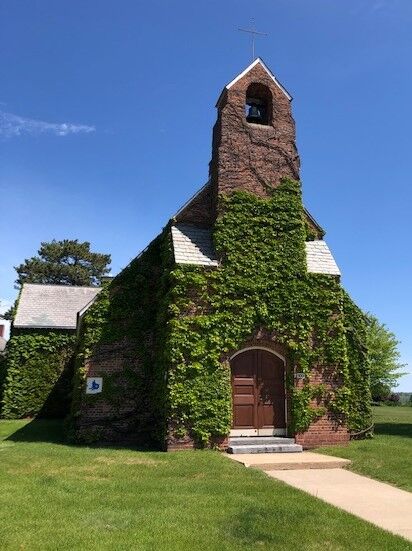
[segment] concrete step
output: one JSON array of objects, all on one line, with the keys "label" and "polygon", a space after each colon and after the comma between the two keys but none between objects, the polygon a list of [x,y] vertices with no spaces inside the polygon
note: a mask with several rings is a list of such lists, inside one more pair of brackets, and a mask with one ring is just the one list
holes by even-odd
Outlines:
[{"label": "concrete step", "polygon": [[300,453],[294,453],[284,454],[280,453],[264,454],[238,454],[226,455],[227,458],[240,463],[248,467],[266,471],[313,469],[333,469],[347,467],[351,462],[346,459],[323,455],[307,451]]},{"label": "concrete step", "polygon": [[234,445],[230,444],[227,450],[228,454],[246,454],[281,453],[295,453],[302,452],[303,450],[302,446],[297,444],[291,443],[281,444],[254,444],[256,445],[248,444]]},{"label": "concrete step", "polygon": [[296,439],[292,438],[273,436],[267,436],[265,437],[233,437],[229,438],[229,446],[252,445],[262,445],[287,444],[294,444]]}]

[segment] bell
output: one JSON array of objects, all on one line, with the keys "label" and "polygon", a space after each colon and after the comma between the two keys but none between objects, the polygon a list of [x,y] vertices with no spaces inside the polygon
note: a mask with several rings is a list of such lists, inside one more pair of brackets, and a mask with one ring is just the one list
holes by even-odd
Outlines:
[{"label": "bell", "polygon": [[257,105],[256,104],[252,104],[249,108],[247,119],[250,122],[260,122],[262,119],[262,115],[261,111]]}]

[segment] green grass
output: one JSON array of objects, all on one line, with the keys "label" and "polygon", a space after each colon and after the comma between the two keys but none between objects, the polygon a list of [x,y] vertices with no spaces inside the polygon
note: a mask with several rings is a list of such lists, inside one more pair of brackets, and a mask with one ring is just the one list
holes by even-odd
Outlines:
[{"label": "green grass", "polygon": [[403,489],[412,491],[412,407],[399,407],[382,406],[374,407],[375,435],[373,439],[356,441],[352,441],[348,446],[321,448],[317,451],[349,459],[353,462],[349,468],[354,471],[382,481],[388,482]]},{"label": "green grass", "polygon": [[61,440],[61,423],[48,421],[0,421],[0,550],[149,550],[153,551],[216,550],[302,550],[306,551],[365,550],[411,550],[409,543],[303,493],[267,477],[263,473],[243,467],[216,452],[208,451],[167,453],[138,451],[129,449],[70,447]]}]

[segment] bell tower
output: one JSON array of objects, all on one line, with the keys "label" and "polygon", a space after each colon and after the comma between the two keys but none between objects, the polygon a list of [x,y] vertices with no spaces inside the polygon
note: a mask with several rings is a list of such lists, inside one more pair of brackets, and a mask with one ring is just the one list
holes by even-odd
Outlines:
[{"label": "bell tower", "polygon": [[291,112],[291,97],[259,57],[225,87],[220,96],[217,103],[218,116],[213,131],[212,158],[210,165],[210,174],[213,194],[215,201],[220,193],[226,194],[236,190],[244,190],[263,197],[268,195],[269,190],[277,186],[283,177],[289,177],[299,181],[299,169],[300,163],[295,141],[295,125]]}]

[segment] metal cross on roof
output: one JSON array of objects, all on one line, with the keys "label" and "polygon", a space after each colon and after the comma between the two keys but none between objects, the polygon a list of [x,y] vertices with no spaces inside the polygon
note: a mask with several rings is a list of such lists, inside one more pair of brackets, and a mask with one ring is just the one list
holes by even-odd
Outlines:
[{"label": "metal cross on roof", "polygon": [[243,32],[248,33],[251,35],[252,55],[252,62],[256,59],[255,54],[255,42],[256,36],[267,36],[267,33],[260,32],[255,29],[255,24],[253,18],[252,21],[251,28],[249,29],[242,28],[238,28],[238,30]]}]

